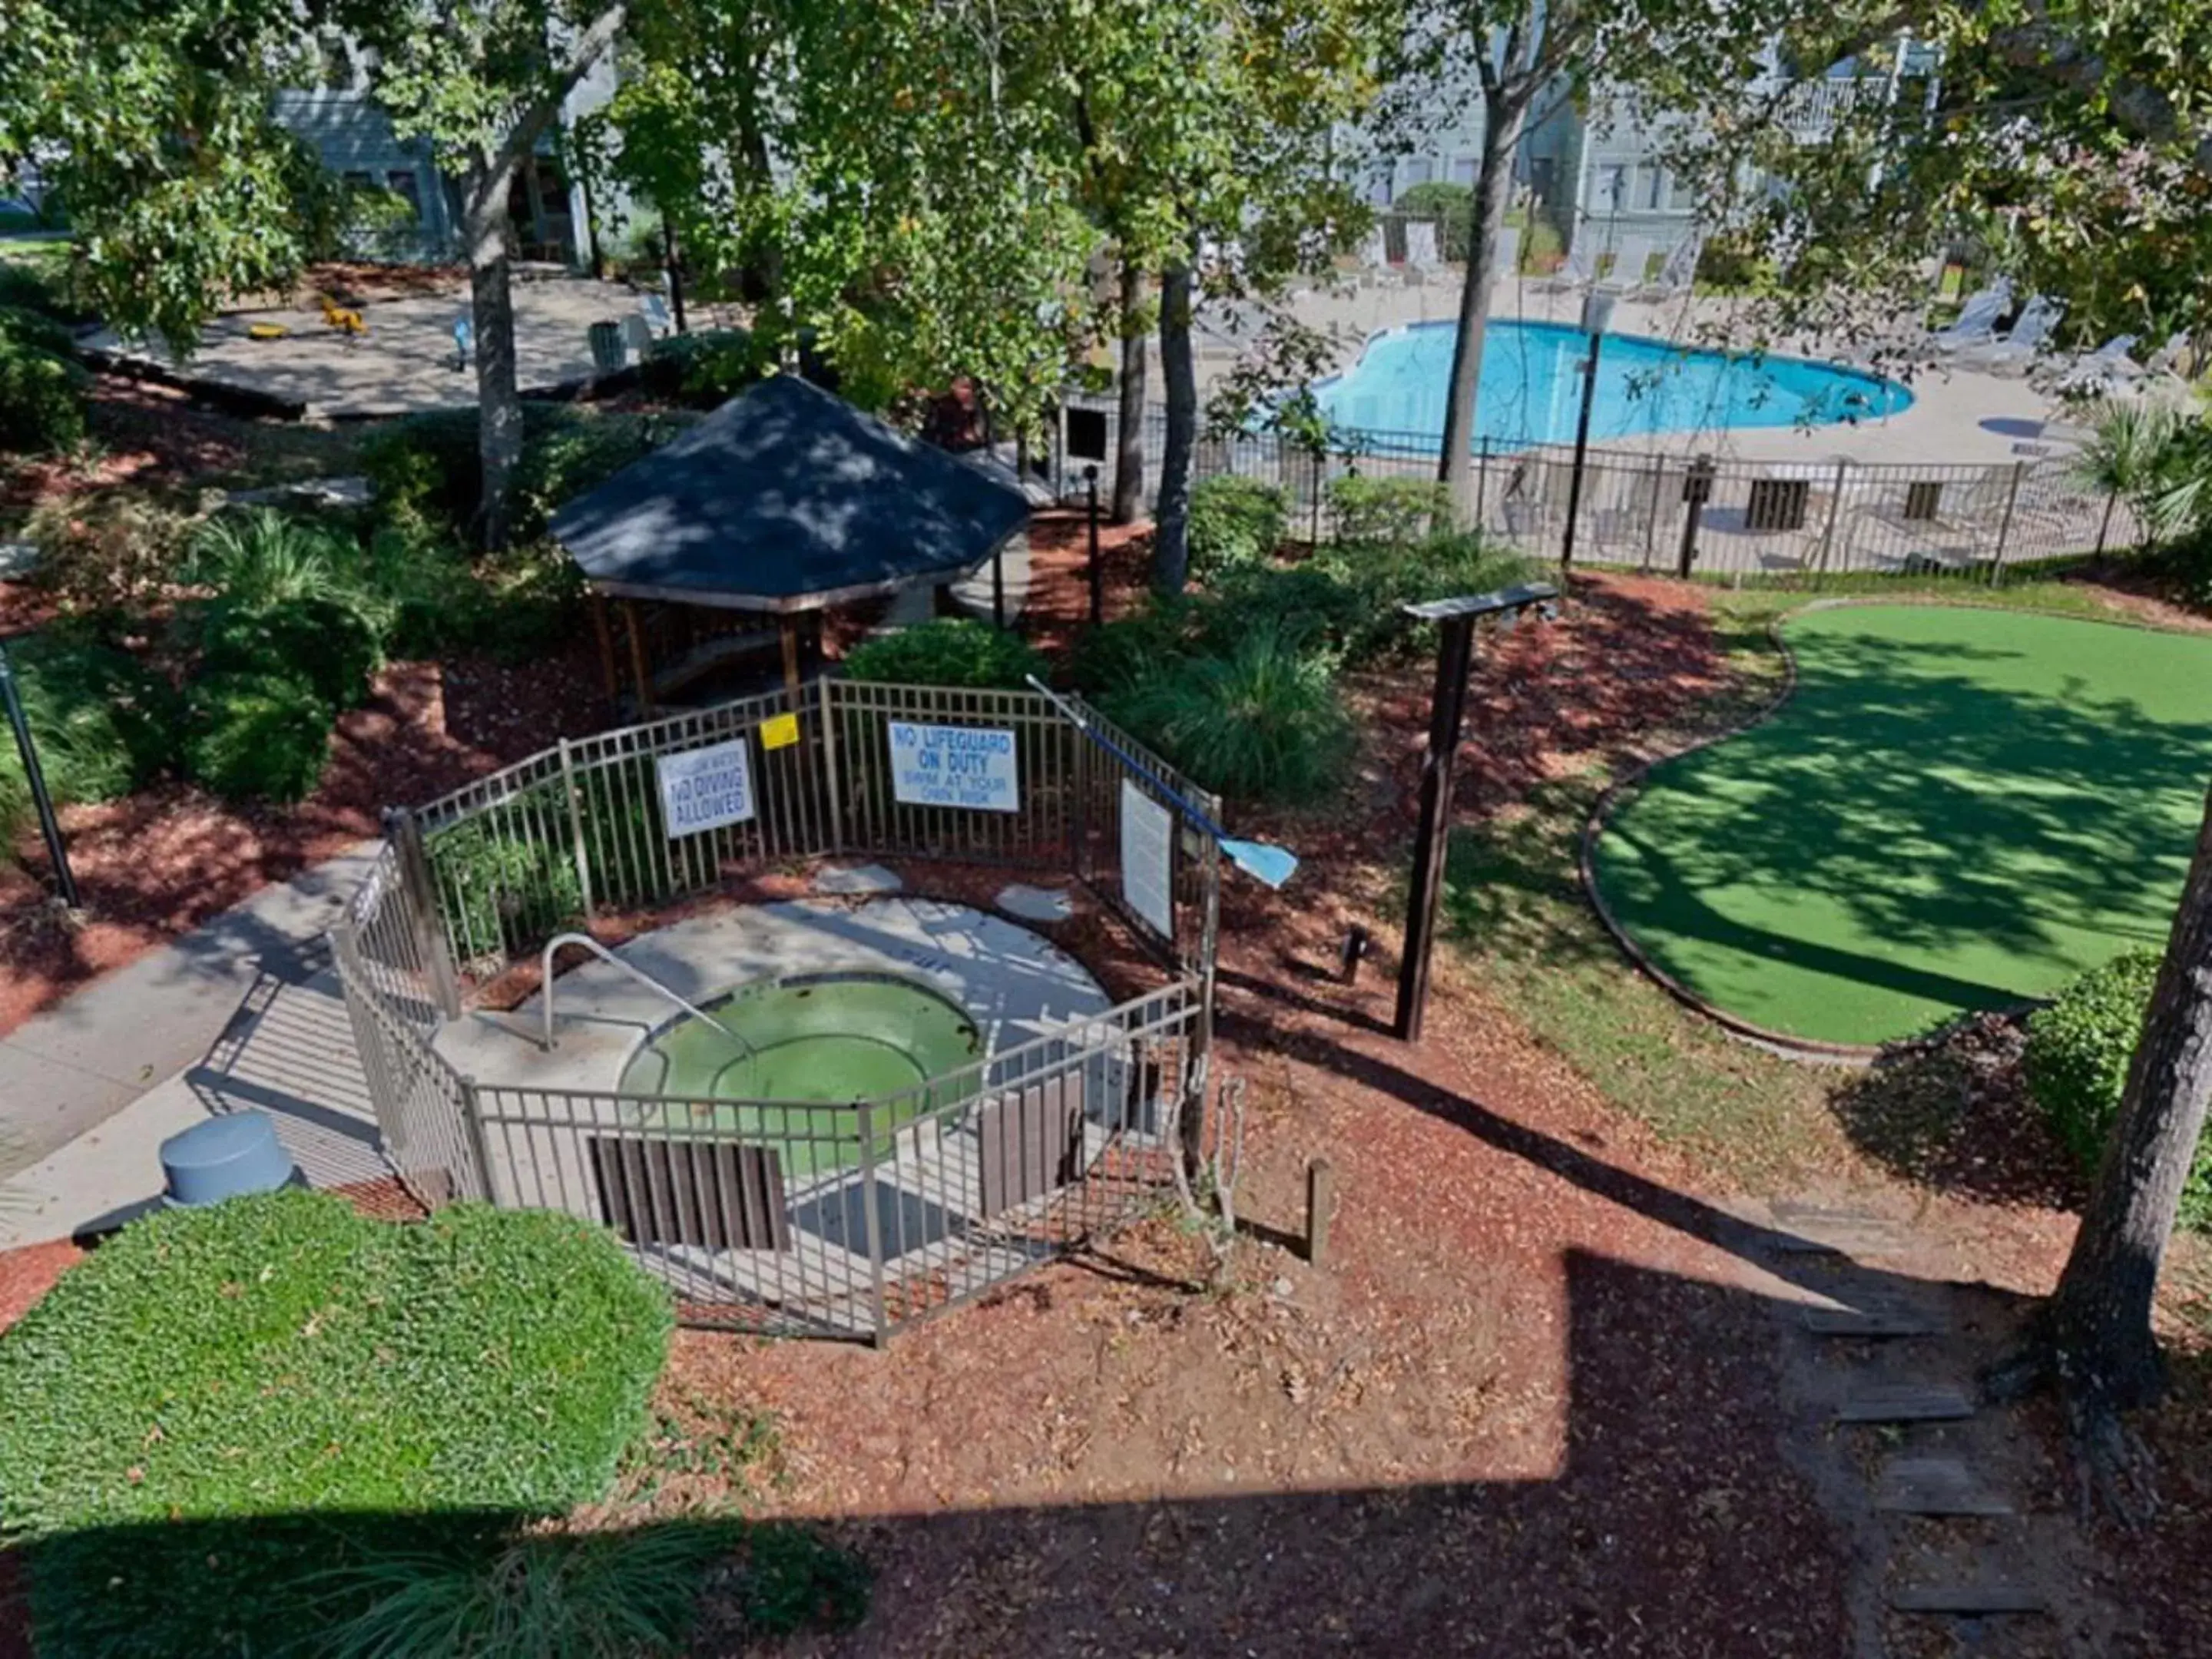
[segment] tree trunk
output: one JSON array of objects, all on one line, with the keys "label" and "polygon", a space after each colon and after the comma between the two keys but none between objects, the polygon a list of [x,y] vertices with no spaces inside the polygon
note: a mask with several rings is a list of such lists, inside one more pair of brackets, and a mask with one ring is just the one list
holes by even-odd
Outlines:
[{"label": "tree trunk", "polygon": [[1479,409],[1479,390],[1485,349],[1489,295],[1501,273],[1497,268],[1499,239],[1510,194],[1512,159],[1520,142],[1526,112],[1526,100],[1487,98],[1481,151],[1471,210],[1470,242],[1449,379],[1438,476],[1458,517],[1470,522],[1475,513],[1474,450]]},{"label": "tree trunk", "polygon": [[2118,1119],[2100,1167],[2088,1208],[2047,1313],[2043,1334],[2051,1369],[2070,1401],[2094,1412],[2127,1410],[2152,1401],[2163,1389],[2163,1369],[2152,1327],[2153,1301],[2163,1256],[2212,1095],[2212,797],[2208,797],[2206,817],[2129,1075]]},{"label": "tree trunk", "polygon": [[1169,596],[1182,593],[1188,581],[1188,557],[1187,537],[1198,412],[1192,337],[1194,286],[1190,264],[1180,262],[1165,269],[1162,280],[1160,343],[1165,386],[1166,428],[1156,511],[1153,580],[1156,590]]},{"label": "tree trunk", "polygon": [[1144,326],[1146,277],[1141,268],[1125,260],[1121,275],[1120,311],[1121,354],[1117,439],[1110,511],[1114,522],[1127,525],[1142,516],[1144,502],[1145,438],[1144,428],[1150,331]]},{"label": "tree trunk", "polygon": [[510,532],[511,494],[523,443],[523,416],[518,390],[508,251],[507,196],[510,176],[505,172],[477,174],[469,183],[465,222],[471,272],[471,303],[479,412],[479,453],[483,485],[477,521],[478,543],[489,551],[505,547]]}]

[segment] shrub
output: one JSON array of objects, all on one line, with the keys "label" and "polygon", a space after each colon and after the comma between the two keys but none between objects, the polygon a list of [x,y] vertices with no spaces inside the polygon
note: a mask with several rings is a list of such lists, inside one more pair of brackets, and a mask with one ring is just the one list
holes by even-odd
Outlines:
[{"label": "shrub", "polygon": [[33,514],[25,534],[44,551],[37,579],[69,613],[99,617],[145,608],[179,579],[189,520],[137,495],[125,490],[107,490],[94,495],[62,498],[45,503]]},{"label": "shrub", "polygon": [[[535,538],[560,506],[664,443],[696,418],[688,414],[637,415],[605,412],[582,405],[526,402],[524,447],[515,477],[512,529],[518,540]],[[410,416],[375,434],[363,447],[363,465],[381,509],[399,528],[465,535],[477,516],[481,495],[477,411],[469,409]]]},{"label": "shrub", "polygon": [[1335,545],[1352,549],[1421,542],[1446,514],[1448,505],[1443,486],[1433,479],[1415,477],[1373,478],[1353,476],[1334,479],[1328,486],[1328,503],[1334,528],[1331,539]]},{"label": "shrub", "polygon": [[458,1206],[417,1224],[376,1223],[329,1196],[289,1191],[136,1222],[70,1273],[0,1342],[0,1524],[30,1544],[32,1617],[42,1656],[325,1651],[310,1625],[343,1626],[331,1573],[398,1552],[487,1546],[518,1517],[555,1514],[605,1492],[624,1444],[642,1429],[672,1323],[666,1297],[604,1233],[564,1214]]},{"label": "shrub", "polygon": [[330,702],[311,683],[279,674],[228,672],[203,675],[187,691],[184,760],[187,774],[227,800],[297,801],[313,791],[327,758],[334,712]]},{"label": "shrub", "polygon": [[1189,598],[1163,599],[1155,595],[1131,615],[1084,631],[1073,647],[1068,671],[1073,684],[1086,696],[1096,699],[1125,689],[1165,662],[1181,659],[1198,647],[1216,607]]},{"label": "shrub", "polygon": [[1334,684],[1333,662],[1327,653],[1301,646],[1269,623],[1246,629],[1229,653],[1166,660],[1103,701],[1106,714],[1206,787],[1231,798],[1310,802],[1335,786],[1350,749],[1352,726]]},{"label": "shrub", "polygon": [[[567,808],[556,787],[539,786],[434,836],[428,842],[428,855],[458,954],[465,959],[511,956],[534,946],[556,929],[583,915],[583,894],[572,850],[564,836],[547,836],[544,826],[565,823]],[[646,828],[648,836],[659,836],[658,822]],[[649,776],[634,781],[650,787]]]},{"label": "shrub", "polygon": [[1269,560],[1282,543],[1287,525],[1287,504],[1281,490],[1253,479],[1219,476],[1204,479],[1192,489],[1187,528],[1191,574],[1202,582],[1212,581],[1226,571]]},{"label": "shrub", "polygon": [[332,599],[300,598],[253,609],[217,605],[207,611],[199,636],[201,675],[212,678],[258,677],[307,684],[331,710],[356,707],[368,695],[371,678],[384,656],[377,630],[356,606]]},{"label": "shrub", "polygon": [[[56,801],[64,804],[113,799],[147,781],[172,758],[175,697],[167,684],[130,657],[76,633],[52,631],[12,643],[9,651],[47,786]],[[31,793],[14,744],[0,736],[0,857],[30,817]]]},{"label": "shrub", "polygon": [[[2117,1121],[2130,1066],[2136,1048],[2160,961],[2157,951],[2127,952],[2070,981],[2047,1006],[2031,1014],[2022,1064],[2031,1094],[2058,1136],[2086,1169],[2094,1170]],[[2180,1219],[2190,1227],[2212,1226],[2212,1139],[2199,1142],[2183,1192]]]},{"label": "shrub", "polygon": [[89,377],[66,352],[65,336],[58,341],[49,324],[26,322],[27,313],[0,311],[0,452],[46,453],[74,448],[85,438],[84,391]]},{"label": "shrub", "polygon": [[940,618],[870,639],[855,647],[845,658],[845,672],[855,680],[973,688],[1022,688],[1029,676],[1044,677],[1049,667],[1042,657],[1018,635],[967,618]]},{"label": "shrub", "polygon": [[759,356],[751,333],[741,328],[697,331],[655,341],[647,357],[641,374],[641,384],[648,390],[702,409],[714,408],[761,379]]},{"label": "shrub", "polygon": [[1434,651],[1435,629],[1407,617],[1404,607],[1458,595],[1481,593],[1528,580],[1539,573],[1534,562],[1515,553],[1490,547],[1474,533],[1449,531],[1418,543],[1348,551],[1331,561],[1355,596],[1350,608],[1359,622],[1344,635],[1341,643],[1348,659],[1363,662],[1395,655],[1424,655]]}]

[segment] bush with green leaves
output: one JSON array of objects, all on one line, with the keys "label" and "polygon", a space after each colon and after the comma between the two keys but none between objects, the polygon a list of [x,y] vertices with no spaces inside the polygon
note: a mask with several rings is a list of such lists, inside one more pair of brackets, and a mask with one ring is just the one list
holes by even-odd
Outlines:
[{"label": "bush with green leaves", "polygon": [[[2031,1094],[2059,1138],[2087,1170],[2094,1170],[2117,1121],[2130,1066],[2138,1044],[2161,957],[2154,951],[2127,952],[2076,978],[2029,1018],[2022,1065]],[[2192,1228],[2212,1226],[2212,1138],[2197,1146],[2182,1195],[2181,1220]]]},{"label": "bush with green leaves", "polygon": [[1206,787],[1232,799],[1312,804],[1340,781],[1353,736],[1350,715],[1337,690],[1333,655],[1267,622],[1246,627],[1224,652],[1165,659],[1103,700],[1107,715]]},{"label": "bush with green leaves", "polygon": [[[651,414],[612,413],[584,405],[532,401],[524,404],[524,443],[515,475],[511,528],[516,539],[538,538],[558,507],[674,437],[698,417],[684,410]],[[380,512],[400,527],[465,536],[477,520],[482,496],[477,411],[471,408],[407,416],[376,434],[364,446],[362,458]]]},{"label": "bush with green leaves", "polygon": [[85,437],[84,397],[89,376],[68,352],[68,339],[44,319],[26,310],[0,307],[0,453],[49,453],[76,448]]},{"label": "bush with green leaves", "polygon": [[967,618],[939,618],[866,640],[847,654],[843,664],[848,678],[862,681],[959,687],[1020,689],[1030,675],[1043,678],[1049,670],[1043,658],[1017,634]]},{"label": "bush with green leaves", "polygon": [[1215,601],[1187,597],[1165,599],[1154,595],[1131,614],[1084,631],[1075,641],[1068,663],[1068,678],[1083,695],[1096,700],[1127,687],[1165,661],[1178,659],[1203,647],[1210,621],[1220,609]]},{"label": "bush with green leaves", "polygon": [[1363,550],[1380,546],[1394,547],[1421,542],[1446,520],[1448,502],[1443,486],[1431,477],[1370,477],[1355,475],[1334,479],[1328,487],[1328,503],[1333,526],[1331,543],[1338,548]]},{"label": "bush with green leaves", "polygon": [[362,1578],[373,1564],[460,1548],[494,1559],[523,1523],[604,1496],[625,1445],[642,1430],[672,1324],[667,1298],[603,1231],[564,1214],[460,1206],[405,1225],[368,1219],[334,1197],[290,1191],[155,1215],[133,1224],[75,1268],[0,1341],[0,1522],[27,1557],[34,1638],[43,1656],[317,1654],[374,1602]]},{"label": "bush with green leaves", "polygon": [[1188,538],[1191,574],[1202,582],[1212,582],[1226,571],[1253,566],[1270,559],[1282,544],[1287,526],[1287,502],[1281,489],[1257,480],[1223,475],[1203,479],[1192,489],[1188,510]]},{"label": "bush with green leaves", "polygon": [[185,516],[128,489],[111,489],[88,494],[52,498],[35,508],[25,527],[25,536],[42,550],[35,580],[71,615],[100,619],[140,613],[161,599],[180,579],[191,522]]},{"label": "bush with green leaves", "polygon": [[285,674],[232,672],[203,674],[186,691],[183,758],[186,774],[226,800],[290,803],[303,799],[315,788],[327,759],[335,714],[331,702],[310,682]]},{"label": "bush with green leaves", "polygon": [[644,387],[659,395],[680,399],[688,406],[702,409],[714,408],[762,379],[759,350],[750,331],[742,328],[696,330],[656,341],[648,351],[640,375]]},{"label": "bush with green leaves", "polygon": [[306,684],[331,711],[356,707],[368,696],[373,675],[383,664],[383,651],[377,631],[357,607],[331,599],[304,598],[252,609],[216,606],[208,613],[198,635],[202,676],[276,678]]},{"label": "bush with green leaves", "polygon": [[[58,628],[10,642],[9,657],[48,790],[61,805],[113,799],[149,781],[174,758],[176,696],[167,684],[130,655],[100,643],[78,629]],[[33,804],[15,744],[0,737],[0,858],[29,820]]]},{"label": "bush with green leaves", "polygon": [[[557,787],[542,784],[432,836],[427,850],[456,955],[465,960],[511,957],[534,948],[552,933],[582,918],[585,897],[566,829],[568,807]],[[593,801],[594,813],[626,804]]]}]

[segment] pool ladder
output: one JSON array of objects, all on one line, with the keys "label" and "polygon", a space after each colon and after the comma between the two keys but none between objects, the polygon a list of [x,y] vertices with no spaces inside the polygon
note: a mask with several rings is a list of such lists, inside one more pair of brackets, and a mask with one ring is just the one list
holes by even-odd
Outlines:
[{"label": "pool ladder", "polygon": [[556,1048],[556,981],[553,971],[555,955],[565,945],[579,945],[670,1001],[685,1013],[720,1031],[748,1057],[757,1053],[752,1045],[726,1024],[647,974],[623,960],[588,934],[572,932],[555,935],[541,953],[541,981],[544,1006],[544,1048],[550,1053]]}]

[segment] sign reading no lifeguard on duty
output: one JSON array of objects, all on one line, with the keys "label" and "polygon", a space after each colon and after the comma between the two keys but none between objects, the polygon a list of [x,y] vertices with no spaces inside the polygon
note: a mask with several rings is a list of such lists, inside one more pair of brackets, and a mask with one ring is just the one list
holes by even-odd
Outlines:
[{"label": "sign reading no lifeguard on duty", "polygon": [[657,757],[658,785],[666,836],[672,839],[751,820],[756,815],[747,742],[740,738],[710,746]]},{"label": "sign reading no lifeguard on duty", "polygon": [[1019,810],[1015,732],[1006,729],[951,726],[893,720],[887,722],[895,799],[905,804],[1010,812]]}]

